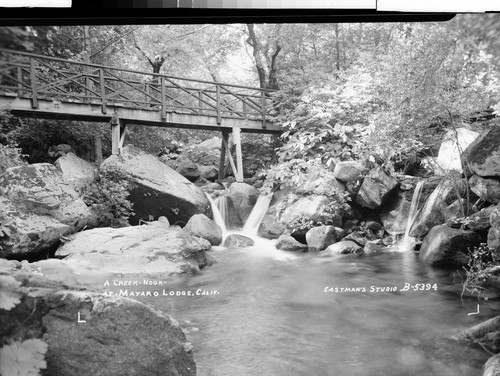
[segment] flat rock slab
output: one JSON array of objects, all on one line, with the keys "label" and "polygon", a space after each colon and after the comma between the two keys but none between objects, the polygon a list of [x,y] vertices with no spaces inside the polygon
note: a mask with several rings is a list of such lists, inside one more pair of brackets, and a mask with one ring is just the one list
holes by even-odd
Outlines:
[{"label": "flat rock slab", "polygon": [[101,271],[126,274],[141,273],[161,273],[167,275],[198,271],[208,264],[206,252],[211,246],[207,240],[194,236],[178,228],[169,228],[168,223],[158,222],[152,222],[151,224],[140,226],[120,228],[100,228],[81,232],[72,236],[72,240],[61,246],[56,252],[56,256],[68,256],[65,260],[72,265],[86,267]]},{"label": "flat rock slab", "polygon": [[[115,296],[105,296],[99,293],[86,291],[62,290],[60,285],[45,278],[44,287],[37,287],[27,281],[23,272],[12,272],[5,276],[6,270],[2,266],[0,273],[2,277],[20,280],[24,284],[15,292],[22,295],[21,301],[9,310],[0,310],[0,338],[22,341],[36,339],[44,341],[48,346],[45,356],[47,367],[43,374],[54,376],[145,376],[196,376],[196,365],[193,358],[192,348],[178,324],[174,319],[144,304],[134,300]],[[79,314],[84,323],[78,322]]]}]

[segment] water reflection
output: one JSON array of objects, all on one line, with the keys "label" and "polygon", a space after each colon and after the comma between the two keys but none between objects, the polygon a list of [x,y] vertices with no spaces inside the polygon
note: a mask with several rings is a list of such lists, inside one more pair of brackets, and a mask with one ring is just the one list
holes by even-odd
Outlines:
[{"label": "water reflection", "polygon": [[[459,293],[449,293],[460,289],[446,271],[431,268],[418,262],[412,253],[392,253],[360,257],[356,256],[322,259],[310,254],[288,254],[275,250],[253,247],[253,249],[231,250],[219,248],[212,253],[221,261],[196,276],[172,281],[169,289],[217,289],[221,294],[214,296],[197,296],[190,298],[141,298],[178,319],[194,346],[199,376],[281,376],[307,376],[311,375],[352,376],[385,375],[468,376],[481,375],[480,368],[488,356],[482,350],[470,349],[450,342],[445,339],[460,330],[491,317],[498,306],[493,303],[482,303],[481,315],[468,316],[475,309],[477,301],[460,301]],[[370,292],[372,287],[395,286],[400,290],[406,284],[426,283],[437,284],[437,290],[422,291]],[[325,292],[325,288],[348,288],[357,286],[365,288],[366,292]]]}]

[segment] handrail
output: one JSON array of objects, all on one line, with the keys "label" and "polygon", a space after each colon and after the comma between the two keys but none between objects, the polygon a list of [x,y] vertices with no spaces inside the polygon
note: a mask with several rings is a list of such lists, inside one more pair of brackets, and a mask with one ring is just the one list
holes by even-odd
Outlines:
[{"label": "handrail", "polygon": [[37,58],[68,63],[79,65],[106,69],[117,70],[130,73],[143,74],[158,77],[162,77],[174,79],[178,79],[186,81],[202,83],[213,85],[217,85],[228,86],[246,89],[269,92],[274,92],[277,90],[261,88],[245,86],[241,85],[218,82],[194,79],[183,77],[160,74],[154,73],[114,67],[82,62],[66,59],[51,57],[43,55],[24,52],[8,49],[0,48],[0,53],[3,52]]},{"label": "handrail", "polygon": [[[79,101],[101,105],[102,114],[106,114],[108,106],[116,106],[118,102],[123,107],[146,109],[150,111],[158,111],[165,121],[168,112],[186,111],[190,114],[202,116],[212,116],[217,118],[217,123],[221,124],[224,118],[253,119],[262,121],[262,128],[266,127],[267,106],[271,100],[269,94],[275,90],[218,82],[214,82],[112,67],[57,58],[0,48],[0,55],[4,58],[0,62],[0,89],[15,92],[19,96],[31,98],[33,109],[37,108],[39,99]],[[197,83],[204,87],[196,87],[187,83]],[[142,75],[148,79],[141,79]]]}]

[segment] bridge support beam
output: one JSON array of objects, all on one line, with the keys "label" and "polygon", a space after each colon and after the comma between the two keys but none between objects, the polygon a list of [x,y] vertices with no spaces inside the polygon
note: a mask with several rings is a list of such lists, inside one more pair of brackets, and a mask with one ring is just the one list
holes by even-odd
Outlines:
[{"label": "bridge support beam", "polygon": [[111,123],[112,153],[114,155],[119,155],[123,146],[124,142],[126,128],[126,124],[124,120],[118,118],[118,116],[113,116],[110,123]]},{"label": "bridge support beam", "polygon": [[232,127],[233,139],[234,144],[235,142],[236,152],[236,163],[237,171],[238,173],[235,172],[236,181],[239,182],[243,182],[243,167],[242,156],[241,135],[241,129],[239,128],[234,127],[233,129]]},{"label": "bridge support beam", "polygon": [[[226,162],[225,164],[226,158],[226,145],[228,145],[229,136],[229,132],[227,131],[222,131],[222,138],[221,151],[220,158],[219,171],[218,178],[221,179],[225,178],[225,170]],[[230,150],[227,151],[230,153]]]},{"label": "bridge support beam", "polygon": [[243,169],[242,158],[241,145],[240,128],[233,128],[233,140],[236,151],[236,162],[235,162],[228,143],[229,135],[229,131],[223,131],[222,136],[221,157],[219,169],[219,179],[223,179],[225,176],[225,163],[226,155],[228,156],[229,162],[232,169],[237,182],[243,182]]}]

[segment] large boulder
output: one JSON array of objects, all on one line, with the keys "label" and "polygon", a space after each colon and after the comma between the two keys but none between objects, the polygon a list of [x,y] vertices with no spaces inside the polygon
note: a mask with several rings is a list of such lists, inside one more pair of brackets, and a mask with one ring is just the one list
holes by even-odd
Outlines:
[{"label": "large boulder", "polygon": [[335,243],[326,248],[327,249],[319,254],[322,256],[329,256],[345,254],[354,254],[363,253],[363,248],[356,243],[352,241],[348,240],[342,240],[342,241]]},{"label": "large boulder", "polygon": [[326,196],[319,195],[315,196],[299,196],[296,200],[292,200],[292,202],[284,211],[281,217],[281,222],[287,225],[302,217],[316,222],[324,222],[330,218],[333,226],[341,227],[342,222],[342,217],[338,214],[329,215],[321,212],[322,207],[330,203],[330,199]]},{"label": "large boulder", "polygon": [[211,149],[221,149],[222,141],[223,140],[219,137],[214,136],[213,138],[209,139],[206,140],[196,145],[198,148],[202,148],[210,150]]},{"label": "large boulder", "polygon": [[0,236],[0,257],[12,259],[20,259],[41,257],[53,251],[59,246],[61,237],[71,232],[73,227],[60,222],[48,215],[39,215],[19,210],[11,201],[6,198],[0,196],[0,227],[4,236]]},{"label": "large boulder", "polygon": [[447,131],[443,138],[436,161],[441,169],[441,174],[454,170],[462,173],[462,165],[460,157],[462,152],[479,136],[479,133],[465,128],[458,128]]},{"label": "large boulder", "polygon": [[280,250],[288,251],[307,252],[308,250],[308,245],[300,243],[296,239],[289,235],[281,235],[278,239],[275,244],[275,247]]},{"label": "large boulder", "polygon": [[471,214],[467,219],[464,228],[467,229],[478,232],[482,232],[487,231],[491,227],[490,220],[491,215],[495,209],[495,206],[491,206],[482,209],[478,212]]},{"label": "large boulder", "polygon": [[64,180],[62,175],[55,166],[46,163],[8,168],[4,174],[0,176],[0,194],[10,200],[18,210],[24,213],[30,213],[39,216],[48,216],[64,224],[68,225],[74,230],[78,230],[86,226],[91,222],[93,217],[90,210],[79,196],[77,192]]},{"label": "large boulder", "polygon": [[260,192],[255,188],[248,184],[235,182],[227,190],[223,195],[226,200],[228,207],[229,222],[232,227],[242,227],[245,223],[249,216],[260,194]]},{"label": "large boulder", "polygon": [[483,367],[483,372],[482,376],[500,376],[500,354],[497,354],[490,357]]},{"label": "large boulder", "polygon": [[468,173],[473,173],[483,177],[500,177],[500,125],[496,125],[480,134],[465,150],[462,154],[461,159],[464,170]]},{"label": "large boulder", "polygon": [[205,166],[201,165],[197,167],[200,173],[200,177],[209,181],[213,182],[218,179],[218,176],[219,172],[216,166]]},{"label": "large boulder", "polygon": [[360,205],[372,209],[377,209],[383,206],[391,194],[398,186],[397,180],[388,174],[380,167],[378,167],[370,171],[364,179],[355,201]]},{"label": "large boulder", "polygon": [[446,219],[444,214],[449,205],[462,196],[466,190],[466,186],[465,181],[458,175],[450,174],[449,178],[445,178],[440,182],[427,199],[424,205],[419,211],[410,230],[410,236],[421,239],[427,234],[432,227],[445,223]]},{"label": "large boulder", "polygon": [[471,191],[475,193],[479,197],[485,201],[495,204],[498,204],[500,201],[500,179],[483,178],[477,175],[473,175],[469,180],[469,184]]},{"label": "large boulder", "polygon": [[336,242],[340,239],[343,234],[343,230],[341,228],[333,226],[319,226],[311,229],[305,234],[307,245],[310,251],[314,252],[318,252],[322,251],[332,244]]},{"label": "large boulder", "polygon": [[129,274],[138,273],[160,273],[166,276],[170,274],[195,273],[209,264],[206,253],[211,247],[209,241],[192,235],[178,228],[170,228],[168,223],[157,221],[147,225],[121,228],[101,228],[85,231],[72,235],[69,241],[63,244],[56,252],[56,256],[67,256],[65,260],[70,264],[115,273]]},{"label": "large boulder", "polygon": [[476,345],[480,343],[482,347],[494,354],[500,353],[500,316],[497,316],[490,319],[465,330],[451,337],[454,340],[467,345]]},{"label": "large boulder", "polygon": [[336,164],[333,173],[335,178],[339,180],[347,182],[359,180],[363,178],[366,173],[366,169],[363,164],[357,161],[341,161]]},{"label": "large boulder", "polygon": [[480,241],[479,235],[472,231],[451,228],[445,225],[439,225],[433,227],[424,239],[420,249],[420,253],[419,258],[423,261],[431,265],[451,266],[462,265],[466,265],[469,259],[467,253],[469,248],[475,246],[479,245]]},{"label": "large boulder", "polygon": [[65,181],[67,181],[75,190],[80,191],[84,189],[87,186],[93,183],[96,179],[96,173],[94,165],[80,158],[73,153],[69,153],[57,159],[54,164],[62,174]]},{"label": "large boulder", "polygon": [[188,159],[183,159],[179,164],[176,170],[179,174],[188,179],[189,181],[194,182],[200,178],[201,174],[199,170],[197,165],[190,160]]},{"label": "large boulder", "polygon": [[[64,290],[60,284],[45,277],[28,272],[16,271],[9,275],[0,275],[0,277],[9,278],[23,285],[16,290],[16,295],[20,296],[20,302],[10,310],[0,309],[0,338],[34,344],[37,340],[47,345],[45,356],[46,368],[42,373],[53,376],[76,376],[91,375],[102,376],[119,375],[130,376],[151,375],[192,376],[196,375],[196,365],[193,358],[192,345],[188,342],[178,323],[172,318],[138,301],[117,296],[105,296],[101,293],[86,291]],[[14,353],[14,357],[23,356],[22,352]]]},{"label": "large boulder", "polygon": [[254,245],[254,241],[250,238],[243,235],[237,234],[230,234],[226,239],[224,242],[224,246],[228,248],[243,248],[250,247]]},{"label": "large boulder", "polygon": [[135,215],[129,219],[132,224],[138,224],[140,219],[147,220],[151,217],[156,218],[164,215],[172,223],[186,223],[193,214],[203,214],[210,215],[210,204],[204,193],[192,183],[156,158],[131,145],[127,145],[122,150],[120,155],[113,155],[106,159],[101,166],[101,171],[127,183],[130,194],[129,199],[134,205]]},{"label": "large boulder", "polygon": [[209,241],[211,245],[215,246],[221,244],[223,237],[222,229],[212,220],[203,214],[196,214],[190,218],[188,222],[184,228],[184,230],[196,236],[200,237]]}]

